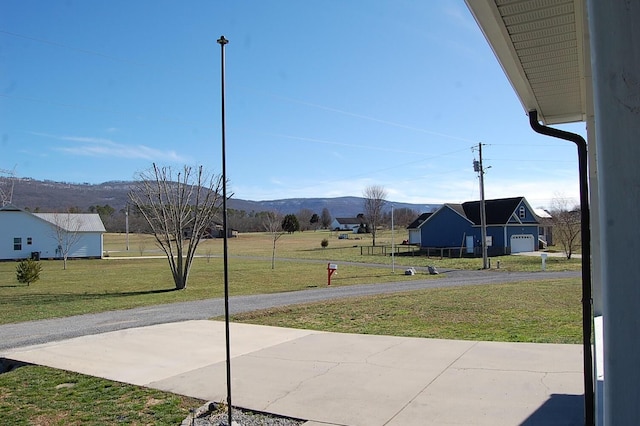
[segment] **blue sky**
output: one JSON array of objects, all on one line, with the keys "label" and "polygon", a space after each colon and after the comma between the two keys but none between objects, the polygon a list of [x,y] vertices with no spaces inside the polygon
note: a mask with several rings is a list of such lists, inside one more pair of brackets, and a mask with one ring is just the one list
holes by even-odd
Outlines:
[{"label": "blue sky", "polygon": [[[238,199],[260,200],[302,197],[360,196],[368,185],[383,185],[390,201],[418,203],[462,202],[479,198],[478,178],[471,165],[478,154],[471,149],[483,142],[486,198],[525,196],[534,207],[548,206],[554,197],[578,198],[577,157],[574,145],[534,133],[516,96],[482,34],[462,0],[397,1],[350,0],[290,1],[38,0],[3,0],[0,6],[0,169],[15,170],[17,176],[78,183],[129,180],[153,163],[175,167],[201,164],[215,173],[221,172],[220,47],[215,41],[223,34],[230,42],[226,47],[226,159],[229,190]],[[560,127],[585,135],[584,123]]]}]

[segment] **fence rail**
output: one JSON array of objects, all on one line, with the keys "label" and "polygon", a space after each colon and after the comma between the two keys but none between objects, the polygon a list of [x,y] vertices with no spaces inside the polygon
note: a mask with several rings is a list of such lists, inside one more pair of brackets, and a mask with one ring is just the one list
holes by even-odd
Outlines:
[{"label": "fence rail", "polygon": [[400,254],[404,254],[419,255],[420,247],[415,245],[399,244],[392,247],[391,245],[363,246],[360,246],[361,255],[391,255],[391,253]]}]

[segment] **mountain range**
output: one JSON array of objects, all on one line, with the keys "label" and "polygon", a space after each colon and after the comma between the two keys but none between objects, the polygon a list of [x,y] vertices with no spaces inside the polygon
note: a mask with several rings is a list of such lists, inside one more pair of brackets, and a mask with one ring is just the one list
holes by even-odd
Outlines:
[{"label": "mountain range", "polygon": [[[31,211],[50,212],[63,211],[74,208],[82,212],[88,211],[90,206],[100,206],[109,205],[117,211],[124,208],[128,201],[128,193],[134,182],[128,181],[115,181],[98,184],[57,182],[48,180],[37,180],[29,178],[10,178],[0,177],[0,194],[5,203],[10,199],[12,205],[21,208],[27,208]],[[254,201],[231,198],[228,202],[228,209],[243,210],[247,212],[274,211],[284,214],[296,213],[303,209],[307,209],[319,214],[326,207],[333,217],[353,217],[363,212],[364,198],[351,196],[331,198],[297,198],[262,201]],[[392,204],[395,209],[406,208],[413,210],[418,213],[431,212],[441,205],[435,204],[416,204],[388,201],[385,207],[385,211],[390,210]]]}]

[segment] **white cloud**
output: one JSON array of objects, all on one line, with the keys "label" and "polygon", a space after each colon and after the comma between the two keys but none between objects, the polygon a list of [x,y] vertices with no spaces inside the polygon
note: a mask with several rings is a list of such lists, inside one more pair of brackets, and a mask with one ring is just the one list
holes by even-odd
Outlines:
[{"label": "white cloud", "polygon": [[110,139],[94,137],[68,136],[53,135],[44,133],[31,132],[33,135],[45,137],[63,141],[76,143],[76,146],[61,146],[51,148],[54,150],[74,155],[98,157],[111,157],[131,159],[141,159],[149,161],[188,162],[190,161],[173,150],[160,150],[143,145],[138,145],[130,146],[118,143]]}]

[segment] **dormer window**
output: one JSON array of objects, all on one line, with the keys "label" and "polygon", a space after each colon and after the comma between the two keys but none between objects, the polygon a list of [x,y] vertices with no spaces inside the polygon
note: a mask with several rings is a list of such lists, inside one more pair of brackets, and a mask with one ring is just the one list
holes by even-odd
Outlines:
[{"label": "dormer window", "polygon": [[526,210],[524,206],[520,206],[519,209],[519,218],[521,219],[525,219],[526,217]]}]

